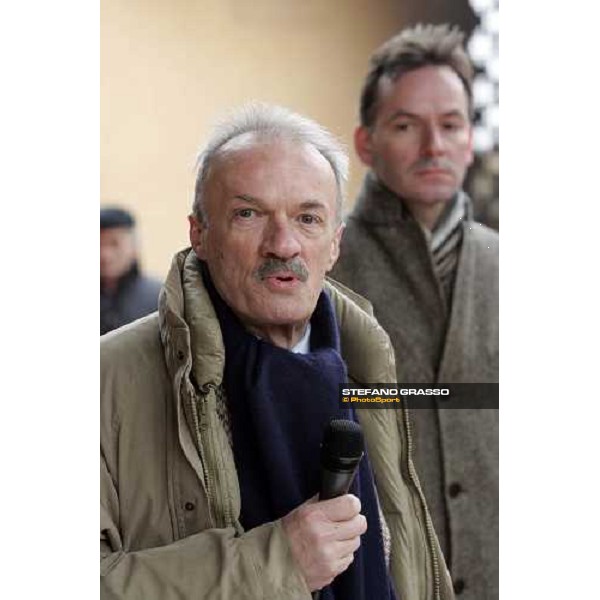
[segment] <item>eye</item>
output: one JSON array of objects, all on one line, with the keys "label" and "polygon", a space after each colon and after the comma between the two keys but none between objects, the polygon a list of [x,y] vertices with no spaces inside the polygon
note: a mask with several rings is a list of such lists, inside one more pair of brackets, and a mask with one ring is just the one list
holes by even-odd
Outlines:
[{"label": "eye", "polygon": [[443,128],[447,131],[456,131],[462,128],[462,123],[456,122],[447,122],[442,124]]},{"label": "eye", "polygon": [[299,218],[300,222],[305,225],[313,225],[322,222],[322,219],[316,215],[312,214],[303,214],[299,216]]},{"label": "eye", "polygon": [[398,122],[394,124],[394,130],[402,132],[408,131],[410,127],[411,124],[407,122]]},{"label": "eye", "polygon": [[251,218],[252,217],[256,214],[256,210],[249,208],[243,208],[235,211],[234,214],[235,217],[246,220]]}]

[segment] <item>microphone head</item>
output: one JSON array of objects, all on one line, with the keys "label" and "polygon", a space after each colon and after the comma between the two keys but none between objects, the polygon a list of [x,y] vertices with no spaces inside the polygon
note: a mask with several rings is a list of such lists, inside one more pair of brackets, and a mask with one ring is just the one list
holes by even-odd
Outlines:
[{"label": "microphone head", "polygon": [[344,419],[335,419],[330,422],[325,430],[321,450],[321,461],[323,465],[336,470],[343,470],[355,466],[363,455],[364,449],[364,443],[362,430],[359,424],[353,421]]}]

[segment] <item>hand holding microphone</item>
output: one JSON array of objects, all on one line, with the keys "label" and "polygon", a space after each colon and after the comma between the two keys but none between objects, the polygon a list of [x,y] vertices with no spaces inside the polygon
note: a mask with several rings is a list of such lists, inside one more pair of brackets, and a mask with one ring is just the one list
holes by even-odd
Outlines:
[{"label": "hand holding microphone", "polygon": [[347,493],[349,489],[364,451],[364,443],[360,426],[351,420],[332,420],[325,432],[321,453],[321,489],[318,502],[313,498],[289,513],[282,520],[294,558],[302,571],[314,598],[318,598],[320,589],[330,583],[352,563],[355,552],[360,545],[360,537],[367,529],[366,519],[360,512],[361,505],[359,499]]}]

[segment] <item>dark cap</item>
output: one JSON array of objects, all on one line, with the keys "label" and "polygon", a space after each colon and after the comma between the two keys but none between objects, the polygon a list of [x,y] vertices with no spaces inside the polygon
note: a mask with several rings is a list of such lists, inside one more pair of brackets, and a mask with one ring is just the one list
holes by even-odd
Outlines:
[{"label": "dark cap", "polygon": [[100,229],[105,229],[109,228],[122,227],[132,228],[135,224],[135,220],[132,214],[122,208],[114,207],[100,209]]}]

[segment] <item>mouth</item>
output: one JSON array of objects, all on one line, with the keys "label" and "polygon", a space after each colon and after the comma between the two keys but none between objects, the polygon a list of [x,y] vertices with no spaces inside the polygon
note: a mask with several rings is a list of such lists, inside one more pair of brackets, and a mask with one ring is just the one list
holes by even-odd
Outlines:
[{"label": "mouth", "polygon": [[273,273],[263,278],[263,282],[270,288],[277,290],[284,290],[293,288],[300,284],[300,279],[295,274],[288,272],[282,273]]},{"label": "mouth", "polygon": [[422,169],[417,171],[417,176],[427,177],[431,176],[432,177],[439,177],[443,176],[448,177],[452,175],[452,173],[446,169],[432,168]]}]

